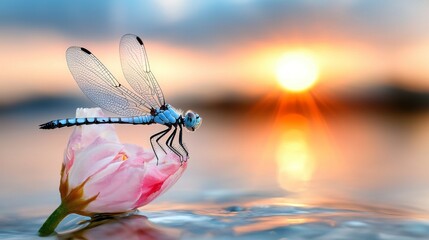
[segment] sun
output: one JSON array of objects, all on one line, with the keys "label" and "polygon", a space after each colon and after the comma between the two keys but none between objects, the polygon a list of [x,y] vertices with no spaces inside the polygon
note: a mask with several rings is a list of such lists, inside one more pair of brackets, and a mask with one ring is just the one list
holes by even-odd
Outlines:
[{"label": "sun", "polygon": [[287,52],[278,60],[276,69],[276,73],[277,79],[281,86],[285,89],[289,91],[296,92],[301,92],[309,89],[315,84],[319,77],[319,69],[318,64],[316,58],[313,53],[306,50],[297,50],[293,51]]}]

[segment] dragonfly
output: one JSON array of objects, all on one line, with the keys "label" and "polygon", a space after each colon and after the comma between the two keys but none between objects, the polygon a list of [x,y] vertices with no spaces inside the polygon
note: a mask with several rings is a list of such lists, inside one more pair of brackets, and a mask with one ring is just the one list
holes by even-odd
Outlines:
[{"label": "dragonfly", "polygon": [[[120,40],[120,56],[122,71],[127,81],[134,91],[121,84],[99,60],[95,55],[85,48],[74,46],[68,48],[66,52],[67,66],[81,90],[87,97],[100,107],[122,117],[100,117],[68,118],[58,119],[39,125],[40,129],[52,129],[75,126],[97,124],[127,124],[142,125],[161,124],[167,128],[150,137],[150,142],[158,163],[159,155],[155,147],[159,148],[166,154],[166,147],[180,158],[181,163],[189,158],[189,153],[183,142],[183,127],[190,131],[196,131],[202,123],[202,117],[190,110],[183,113],[165,102],[163,93],[150,68],[147,53],[141,37],[131,34],[126,34]],[[174,145],[175,138],[177,133],[179,146]],[[164,144],[158,143],[162,138],[166,139]]]}]

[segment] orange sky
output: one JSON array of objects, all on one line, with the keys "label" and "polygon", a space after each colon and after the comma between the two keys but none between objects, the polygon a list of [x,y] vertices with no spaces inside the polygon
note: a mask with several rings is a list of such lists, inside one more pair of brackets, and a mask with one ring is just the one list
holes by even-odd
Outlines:
[{"label": "orange sky", "polygon": [[[377,83],[391,77],[401,78],[408,81],[402,83],[410,87],[429,89],[429,82],[424,80],[429,77],[429,69],[425,65],[425,59],[429,54],[429,48],[419,43],[406,49],[399,49],[394,52],[387,52],[357,43],[321,43],[312,39],[307,43],[284,45],[280,44],[267,46],[265,44],[242,47],[238,50],[220,54],[199,52],[189,48],[180,48],[161,42],[151,40],[145,41],[152,69],[159,82],[168,96],[185,96],[189,93],[217,97],[213,92],[214,88],[221,93],[226,91],[239,92],[245,94],[260,94],[276,84],[275,72],[276,62],[286,52],[304,48],[310,50],[317,59],[320,70],[320,82],[333,88],[353,85]],[[111,71],[120,81],[124,82],[120,67],[118,48],[119,40],[110,42],[85,41],[65,38],[51,33],[41,35],[36,33],[22,33],[17,33],[21,38],[12,37],[0,39],[0,63],[2,67],[0,74],[0,101],[5,102],[36,95],[49,94],[80,94],[79,90],[67,68],[65,57],[65,51],[69,45],[81,45],[91,50]]]}]

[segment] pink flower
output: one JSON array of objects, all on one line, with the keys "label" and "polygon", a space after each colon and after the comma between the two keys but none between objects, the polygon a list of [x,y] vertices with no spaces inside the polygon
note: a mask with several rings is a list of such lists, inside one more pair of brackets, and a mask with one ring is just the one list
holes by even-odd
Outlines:
[{"label": "pink flower", "polygon": [[[70,138],[65,154],[61,172],[60,190],[62,202],[60,206],[56,211],[60,209],[60,213],[68,213],[64,217],[70,213],[77,213],[82,215],[91,216],[97,213],[114,213],[130,211],[147,204],[164,192],[176,182],[186,168],[187,162],[181,164],[178,156],[173,153],[169,153],[165,156],[160,158],[158,166],[153,152],[131,144],[121,144],[112,125],[100,124],[101,125],[81,126],[75,128]],[[76,117],[104,117],[103,112],[98,107],[89,109],[77,109]],[[38,231],[42,234],[43,227]]]}]

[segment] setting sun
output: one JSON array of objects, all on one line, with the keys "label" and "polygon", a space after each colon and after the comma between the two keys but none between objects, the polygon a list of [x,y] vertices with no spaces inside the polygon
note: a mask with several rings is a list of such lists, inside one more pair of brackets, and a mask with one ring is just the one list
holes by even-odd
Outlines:
[{"label": "setting sun", "polygon": [[298,92],[304,91],[308,89],[315,84],[319,76],[319,68],[315,56],[311,52],[304,50],[298,50],[285,53],[278,61],[277,64],[276,73],[277,79],[282,87],[289,91]]}]

